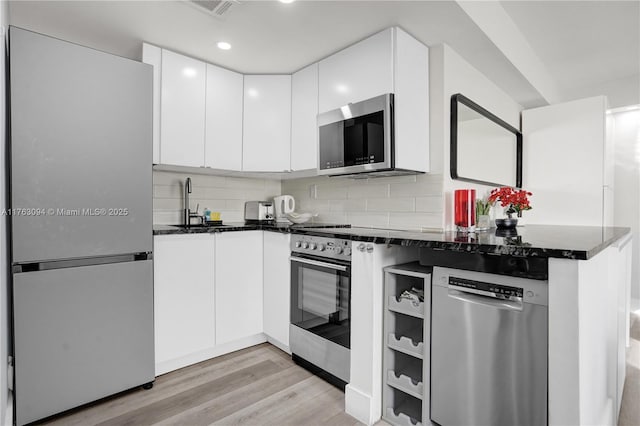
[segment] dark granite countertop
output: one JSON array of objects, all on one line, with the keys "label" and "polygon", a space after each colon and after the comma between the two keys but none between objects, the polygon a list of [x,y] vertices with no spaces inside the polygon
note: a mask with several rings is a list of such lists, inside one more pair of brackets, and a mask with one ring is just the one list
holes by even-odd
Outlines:
[{"label": "dark granite countertop", "polygon": [[589,259],[630,232],[629,228],[607,227],[527,225],[507,233],[494,229],[484,232],[465,234],[453,232],[436,233],[360,228],[355,227],[344,229],[308,229],[306,233],[323,236],[328,234],[356,241],[379,243],[470,253],[527,257],[560,258],[584,260]]},{"label": "dark granite countertop", "polygon": [[211,233],[256,230],[267,230],[279,232],[291,232],[303,231],[310,228],[316,229],[323,228],[338,229],[351,227],[350,225],[313,223],[296,224],[276,223],[254,223],[233,222],[218,226],[201,227],[197,226],[195,227],[185,228],[179,225],[154,225],[153,230],[154,235],[188,234]]},{"label": "dark granite countertop", "polygon": [[629,228],[607,227],[526,225],[517,228],[515,232],[505,233],[495,229],[471,234],[451,232],[437,233],[353,227],[344,225],[309,223],[296,225],[231,223],[221,227],[184,229],[179,227],[162,225],[154,226],[154,235],[221,232],[249,230],[265,230],[344,238],[354,241],[371,242],[458,252],[523,257],[558,258],[584,260],[589,259],[630,232]]}]

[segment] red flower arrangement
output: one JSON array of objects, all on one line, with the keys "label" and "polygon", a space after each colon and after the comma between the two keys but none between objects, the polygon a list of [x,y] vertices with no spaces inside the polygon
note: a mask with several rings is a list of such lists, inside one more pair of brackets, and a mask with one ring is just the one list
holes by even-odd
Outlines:
[{"label": "red flower arrangement", "polygon": [[498,200],[502,207],[508,207],[505,212],[510,219],[515,212],[519,218],[522,216],[522,211],[532,209],[528,197],[532,195],[532,193],[525,190],[516,190],[510,187],[500,187],[502,188],[493,189],[488,198],[488,200],[493,206]]}]

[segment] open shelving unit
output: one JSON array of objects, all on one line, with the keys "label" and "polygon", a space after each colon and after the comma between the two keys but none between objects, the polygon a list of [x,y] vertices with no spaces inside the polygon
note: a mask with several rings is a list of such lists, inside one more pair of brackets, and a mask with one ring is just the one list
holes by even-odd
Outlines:
[{"label": "open shelving unit", "polygon": [[[429,425],[429,351],[430,329],[431,283],[431,268],[423,266],[416,262],[391,266],[384,268],[385,309],[384,314],[383,393],[383,419],[391,424],[405,426]],[[424,291],[424,301],[419,303],[399,296],[404,292],[413,288]]]}]

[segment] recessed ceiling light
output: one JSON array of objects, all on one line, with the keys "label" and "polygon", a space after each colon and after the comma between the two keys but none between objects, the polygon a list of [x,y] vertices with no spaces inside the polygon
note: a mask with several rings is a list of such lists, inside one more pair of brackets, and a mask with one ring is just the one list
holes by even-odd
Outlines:
[{"label": "recessed ceiling light", "polygon": [[293,2],[294,1],[296,0],[278,0],[282,3],[288,4]]},{"label": "recessed ceiling light", "polygon": [[222,50],[227,50],[231,49],[231,45],[227,42],[221,41],[217,43],[217,47]]}]

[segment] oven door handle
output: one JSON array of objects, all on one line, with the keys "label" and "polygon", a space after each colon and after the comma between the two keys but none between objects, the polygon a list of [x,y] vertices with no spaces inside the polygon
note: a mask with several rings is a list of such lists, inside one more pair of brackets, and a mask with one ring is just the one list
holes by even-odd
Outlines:
[{"label": "oven door handle", "polygon": [[291,256],[289,259],[292,261],[310,265],[317,266],[340,271],[347,271],[348,267],[347,266],[329,263],[314,260],[303,258]]}]

